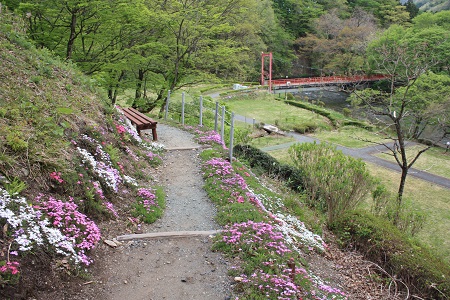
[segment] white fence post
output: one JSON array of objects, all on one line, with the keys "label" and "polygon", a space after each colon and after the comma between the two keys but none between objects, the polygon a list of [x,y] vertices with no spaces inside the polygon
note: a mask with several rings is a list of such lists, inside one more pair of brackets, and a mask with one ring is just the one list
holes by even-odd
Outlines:
[{"label": "white fence post", "polygon": [[216,102],[215,111],[215,120],[214,131],[217,132],[218,128],[218,114],[219,104],[220,103]]},{"label": "white fence post", "polygon": [[225,120],[225,106],[222,106],[221,123],[221,140],[224,141],[224,136]]},{"label": "white fence post", "polygon": [[230,163],[232,163],[233,154],[233,150],[234,144],[233,146],[234,132],[234,114],[232,111],[231,118],[230,136],[229,159]]},{"label": "white fence post", "polygon": [[170,96],[170,90],[168,90],[167,101],[166,99],[165,113],[164,120],[167,120],[168,112],[169,108]]},{"label": "white fence post", "polygon": [[202,121],[203,115],[202,113],[203,109],[203,98],[204,97],[200,96],[200,110],[199,125],[201,126],[203,125]]},{"label": "white fence post", "polygon": [[185,111],[185,92],[182,92],[182,101],[181,114],[182,124],[184,127],[185,123],[185,115],[184,117]]}]

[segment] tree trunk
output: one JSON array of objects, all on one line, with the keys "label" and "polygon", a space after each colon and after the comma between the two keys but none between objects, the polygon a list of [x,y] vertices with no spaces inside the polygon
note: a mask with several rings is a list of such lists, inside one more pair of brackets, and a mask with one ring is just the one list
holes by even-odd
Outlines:
[{"label": "tree trunk", "polygon": [[[165,97],[162,104],[160,108],[159,115],[160,119],[162,117],[164,112],[167,101],[167,97]],[[165,92],[164,88],[163,90],[161,90],[158,94],[156,101],[157,102],[162,99],[163,99],[163,96]]]},{"label": "tree trunk", "polygon": [[108,89],[108,97],[111,101],[112,105],[116,104],[115,103],[115,101],[113,95],[113,88],[111,87],[109,88]]},{"label": "tree trunk", "polygon": [[395,213],[394,224],[397,225],[399,220],[403,197],[404,189],[409,168],[407,159],[403,131],[400,123],[401,117],[400,116],[394,120],[397,134],[398,141],[398,147],[400,152],[401,158],[400,156],[400,161],[398,161],[400,167],[402,171],[397,197],[397,205]]},{"label": "tree trunk", "polygon": [[401,179],[400,182],[397,197],[397,204],[396,208],[394,221],[394,225],[397,225],[399,221],[401,208],[402,204],[404,189],[408,172],[408,167],[402,169]]},{"label": "tree trunk", "polygon": [[138,99],[142,97],[142,87],[144,79],[145,71],[141,69],[139,69],[138,74],[138,79],[136,84],[135,99]]},{"label": "tree trunk", "polygon": [[67,50],[66,57],[67,60],[71,59],[72,54],[73,50],[73,47],[76,36],[76,26],[77,20],[76,11],[72,11],[71,14],[70,34],[67,46]]},{"label": "tree trunk", "polygon": [[108,97],[113,105],[116,103],[118,93],[118,89],[120,85],[121,80],[123,79],[125,75],[125,71],[122,70],[117,80],[117,83],[114,85],[110,85],[108,89]]}]

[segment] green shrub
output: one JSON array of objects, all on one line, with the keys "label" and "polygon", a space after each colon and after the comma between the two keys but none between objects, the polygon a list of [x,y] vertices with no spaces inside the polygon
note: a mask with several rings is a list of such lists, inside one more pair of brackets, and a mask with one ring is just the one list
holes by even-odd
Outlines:
[{"label": "green shrub", "polygon": [[370,210],[372,214],[378,217],[384,218],[388,220],[404,233],[414,236],[423,228],[426,220],[426,216],[423,212],[417,211],[410,205],[409,206],[405,200],[400,208],[397,207],[396,196],[389,192],[384,185],[378,184],[376,188],[372,192],[372,198],[373,202]]},{"label": "green shrub", "polygon": [[318,127],[319,126],[315,123],[302,123],[304,124],[296,125],[292,128],[296,132],[302,134],[308,133],[312,133],[316,131]]},{"label": "green shrub", "polygon": [[303,183],[306,191],[310,197],[310,205],[317,207],[328,214],[328,222],[332,222],[335,218],[347,210],[354,209],[359,202],[363,200],[372,187],[373,180],[366,168],[365,164],[362,160],[353,158],[344,154],[333,146],[324,143],[320,144],[303,143],[293,145],[289,150],[290,154],[295,166],[306,174],[303,179]]},{"label": "green shrub", "polygon": [[373,126],[362,121],[354,120],[347,120],[343,122],[342,126],[353,126],[361,128],[368,130],[373,130]]},{"label": "green shrub", "polygon": [[407,238],[400,230],[396,228],[384,219],[376,217],[368,213],[359,211],[357,212],[348,212],[336,220],[330,227],[338,236],[345,247],[350,247],[355,248],[365,255],[367,259],[376,263],[389,273],[408,285],[410,292],[428,299],[450,299],[450,266],[434,254],[425,246],[417,242]]},{"label": "green shrub", "polygon": [[275,158],[257,148],[247,145],[238,145],[234,147],[234,151],[235,155],[241,157],[247,161],[250,167],[258,169],[262,169],[265,173],[272,177],[278,178],[286,182],[286,185],[290,188],[294,190],[299,191],[303,190],[303,176],[302,172],[294,167],[284,164],[279,163]]},{"label": "green shrub", "polygon": [[252,138],[251,136],[252,130],[250,126],[248,126],[244,128],[236,128],[234,134],[234,136],[236,144],[248,144],[251,142]]},{"label": "green shrub", "polygon": [[12,131],[6,135],[6,143],[10,146],[13,151],[25,151],[28,147],[28,142],[24,140],[21,132],[19,131]]},{"label": "green shrub", "polygon": [[342,113],[343,111],[344,116],[349,117],[351,116],[352,112],[349,108],[343,108]]},{"label": "green shrub", "polygon": [[4,184],[4,186],[9,195],[12,195],[19,194],[24,190],[27,188],[27,184],[19,179],[20,178],[14,177],[12,181],[6,181]]}]

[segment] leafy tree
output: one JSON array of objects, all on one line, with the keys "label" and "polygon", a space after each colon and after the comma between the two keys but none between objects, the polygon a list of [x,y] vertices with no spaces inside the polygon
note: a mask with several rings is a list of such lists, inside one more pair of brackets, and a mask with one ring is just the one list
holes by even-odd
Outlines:
[{"label": "leafy tree", "polygon": [[[408,93],[411,104],[407,122],[405,125],[408,125],[407,132],[407,137],[414,139],[421,139],[425,131],[428,136],[437,136],[442,135],[442,126],[449,115],[450,109],[450,76],[442,74],[436,74],[430,71],[418,78],[414,85],[410,86],[408,92],[405,90],[409,87],[399,87],[395,93],[402,94]],[[428,143],[433,143],[433,140],[427,140]],[[439,132],[433,132],[437,130]]]},{"label": "leafy tree", "polygon": [[47,48],[53,51],[59,55],[68,59],[72,59],[76,39],[81,39],[97,29],[101,21],[100,12],[107,10],[107,1],[83,1],[79,0],[61,1],[38,0],[38,1],[23,2],[19,6],[19,10],[25,15],[28,20],[28,33],[38,46]]},{"label": "leafy tree", "polygon": [[379,21],[380,25],[386,28],[393,24],[398,24],[402,25],[410,21],[410,16],[406,10],[405,6],[401,5],[398,0],[348,0],[349,6],[353,9],[360,8],[367,11],[372,13]]},{"label": "leafy tree", "polygon": [[312,21],[323,13],[323,7],[317,1],[307,0],[273,0],[273,7],[278,18],[282,25],[282,27],[296,38],[304,36],[308,33],[313,31]]},{"label": "leafy tree", "polygon": [[[414,30],[418,31],[425,30],[432,28],[440,28],[450,33],[450,11],[442,11],[434,14],[430,13],[423,13],[419,15],[413,19],[413,26]],[[445,72],[450,75],[450,57],[448,54],[448,49],[445,48],[446,43],[442,43],[438,46],[442,49],[433,54],[436,56],[437,64],[433,66],[432,70],[437,73]]]},{"label": "leafy tree", "polygon": [[[423,145],[415,154],[407,155],[406,151],[407,139],[413,137],[408,129],[408,125],[415,122],[409,117],[414,114],[419,120],[421,115],[433,112],[432,103],[438,103],[437,99],[429,99],[430,93],[424,91],[421,95],[427,99],[418,99],[414,92],[427,85],[420,83],[422,78],[427,72],[440,63],[441,56],[439,53],[444,49],[450,49],[450,44],[448,40],[448,31],[438,27],[429,28],[420,30],[398,26],[392,26],[368,47],[368,53],[373,72],[385,74],[389,84],[387,90],[378,90],[370,89],[355,92],[352,96],[354,103],[365,105],[382,122],[386,132],[390,136],[392,143],[386,143],[382,144],[395,159],[401,170],[401,176],[397,196],[395,223],[398,221],[408,171],[424,152],[432,146]],[[443,135],[435,139],[433,143],[439,142]]]},{"label": "leafy tree", "polygon": [[408,0],[406,4],[405,3],[406,10],[409,14],[411,19],[415,18],[419,13],[419,8],[415,5],[413,0]]},{"label": "leafy tree", "polygon": [[204,1],[173,1],[153,1],[147,3],[149,10],[155,12],[154,26],[159,29],[159,35],[153,36],[154,41],[165,51],[159,58],[158,63],[149,70],[148,76],[154,77],[152,89],[157,95],[153,101],[146,106],[150,109],[161,103],[161,112],[164,107],[168,91],[198,83],[207,79],[211,80],[212,76],[227,77],[231,75],[245,76],[248,71],[248,62],[258,58],[264,45],[256,33],[261,30],[259,21],[253,13],[258,10],[260,1],[231,0],[225,1],[214,0]]},{"label": "leafy tree", "polygon": [[[214,76],[223,77],[245,77],[253,71],[254,62],[265,49],[263,42],[258,34],[264,21],[259,14],[263,8],[270,7],[269,0],[261,1],[228,0],[186,1],[107,0],[88,1],[84,0],[55,1],[39,0],[25,2],[20,5],[21,12],[27,17],[30,36],[39,46],[48,48],[61,56],[76,62],[86,74],[91,75],[107,89],[109,98],[114,103],[118,94],[124,89],[135,88],[135,97],[146,110],[153,108],[165,98],[167,92]],[[149,89],[156,95],[154,100],[147,99]]]},{"label": "leafy tree", "polygon": [[355,9],[350,18],[345,19],[341,19],[337,10],[332,10],[319,18],[316,23],[316,34],[309,34],[303,38],[299,38],[296,42],[302,54],[308,58],[314,68],[322,70],[329,74],[335,73],[342,74],[353,74],[363,69],[365,52],[368,43],[374,36],[377,29],[376,25],[376,21],[372,15],[361,9]]}]

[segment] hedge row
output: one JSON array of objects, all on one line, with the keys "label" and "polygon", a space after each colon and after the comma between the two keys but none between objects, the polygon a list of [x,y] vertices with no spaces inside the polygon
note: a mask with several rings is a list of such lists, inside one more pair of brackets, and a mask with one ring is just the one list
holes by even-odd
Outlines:
[{"label": "hedge row", "polygon": [[287,186],[292,189],[296,191],[303,190],[303,176],[302,172],[298,169],[292,166],[278,162],[275,158],[257,148],[247,145],[238,145],[234,147],[234,154],[239,157],[244,159],[253,168],[261,168],[266,173],[270,176],[278,178],[281,180],[285,181]]},{"label": "hedge row", "polygon": [[[333,126],[335,127],[339,127],[339,120],[334,117],[333,117],[331,112],[327,110],[310,104],[306,102],[292,101],[287,100],[285,103],[298,107],[312,111],[316,113],[329,119]],[[341,125],[344,126],[354,126],[362,128],[369,130],[373,130],[373,126],[362,121],[356,120],[344,120]]]},{"label": "hedge row", "polygon": [[[437,257],[425,246],[408,238],[401,232],[387,221],[362,211],[347,213],[330,226],[331,228],[347,246],[351,245],[364,254],[367,259],[377,264],[390,274],[395,274],[397,278],[407,285],[412,293],[428,299],[450,299],[450,265],[438,257]],[[402,288],[402,284],[398,283],[399,288]]]},{"label": "hedge row", "polygon": [[312,111],[329,119],[332,124],[334,127],[338,127],[338,120],[331,115],[331,112],[325,109],[315,106],[310,105],[310,104],[305,102],[291,101],[288,100],[284,102],[286,103],[300,108],[306,109]]}]

